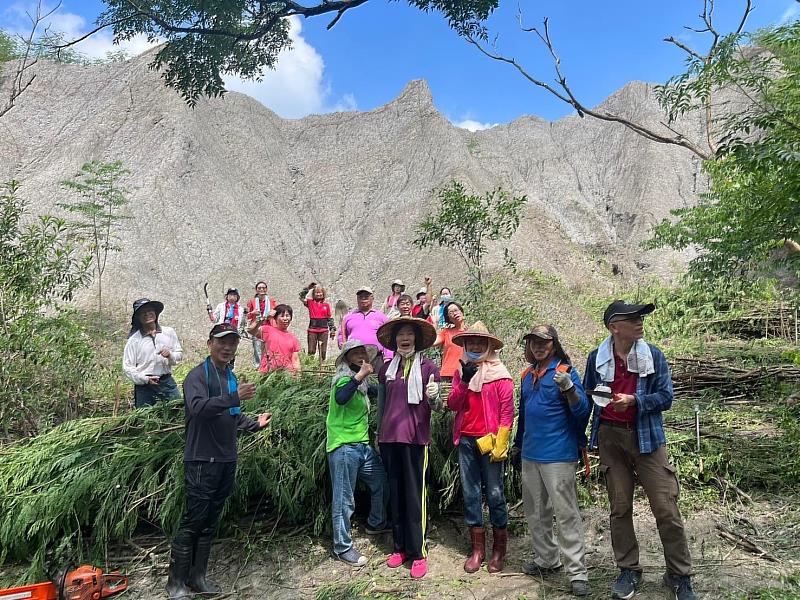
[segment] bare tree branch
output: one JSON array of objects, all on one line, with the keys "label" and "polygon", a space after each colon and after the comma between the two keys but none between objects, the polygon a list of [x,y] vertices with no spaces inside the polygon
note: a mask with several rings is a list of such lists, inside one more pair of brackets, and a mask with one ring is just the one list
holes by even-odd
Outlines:
[{"label": "bare tree branch", "polygon": [[63,44],[56,44],[51,47],[59,53],[62,50],[77,44],[98,32],[105,28],[119,24],[129,20],[129,18],[125,18],[119,19],[101,25],[92,30],[80,37]]},{"label": "bare tree branch", "polygon": [[36,44],[36,33],[39,27],[46,19],[60,8],[61,0],[51,9],[43,13],[42,0],[37,0],[36,10],[33,15],[26,11],[27,15],[31,22],[31,27],[27,37],[21,37],[24,50],[22,56],[18,59],[17,66],[12,81],[10,92],[8,98],[0,108],[0,118],[14,107],[17,100],[30,86],[35,79],[36,74],[27,72],[39,61],[34,52]]},{"label": "bare tree branch", "polygon": [[[544,45],[551,57],[556,78],[554,83],[548,83],[534,76],[518,61],[513,57],[505,56],[495,49],[491,50],[473,37],[465,38],[488,58],[511,65],[526,79],[575,109],[580,117],[589,116],[603,121],[619,123],[639,135],[654,142],[682,147],[690,151],[702,159],[707,159],[714,155],[717,147],[713,134],[713,122],[711,89],[704,104],[705,136],[706,149],[665,123],[661,123],[672,135],[661,132],[650,126],[607,111],[588,108],[575,96],[562,70],[561,60],[556,50],[550,34],[548,17],[544,19],[542,29],[524,25],[522,11],[518,7],[517,18],[521,31],[535,34]],[[699,33],[709,33],[712,37],[712,43],[707,53],[701,53],[673,37],[668,37],[663,40],[673,44],[695,59],[709,65],[714,58],[721,36],[714,24],[715,0],[703,0],[703,12],[698,16],[705,27],[699,28],[685,26],[688,30]],[[748,17],[753,9],[752,0],[746,0],[742,16],[735,33],[740,34],[743,30]]]}]

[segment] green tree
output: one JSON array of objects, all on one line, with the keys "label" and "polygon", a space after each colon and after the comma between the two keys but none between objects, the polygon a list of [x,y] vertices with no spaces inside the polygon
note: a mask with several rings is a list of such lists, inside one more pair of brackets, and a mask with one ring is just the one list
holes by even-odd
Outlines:
[{"label": "green tree", "polygon": [[17,42],[11,34],[4,30],[0,29],[0,63],[7,62],[18,58],[19,55]]},{"label": "green tree", "polygon": [[[416,226],[413,244],[419,248],[445,247],[456,252],[465,264],[471,281],[480,290],[483,284],[484,259],[487,249],[487,242],[509,240],[517,230],[523,209],[527,201],[527,196],[513,197],[499,187],[482,195],[469,194],[463,183],[453,181],[434,192],[439,206],[438,211],[427,217]],[[512,258],[506,248],[505,253],[507,262]]]},{"label": "green tree", "polygon": [[[325,15],[332,16],[329,29],[349,10],[365,4],[370,0],[320,0],[318,4],[302,5],[293,0],[250,0],[215,2],[203,0],[176,0],[168,3],[151,0],[103,0],[108,9],[97,18],[98,29],[112,27],[116,43],[144,33],[151,40],[164,40],[165,44],[157,53],[151,66],[163,71],[165,82],[179,92],[191,106],[202,96],[221,96],[224,92],[223,74],[235,74],[245,78],[259,78],[264,69],[274,69],[280,52],[290,47],[288,16],[308,18]],[[452,28],[462,35],[486,36],[481,24],[497,6],[500,0],[407,0],[409,4],[425,12],[437,11],[442,13]]]},{"label": "green tree", "polygon": [[60,420],[74,415],[92,358],[91,348],[69,312],[62,309],[62,302],[70,300],[75,292],[90,282],[88,270],[91,262],[69,238],[69,225],[65,220],[45,215],[24,226],[26,203],[19,196],[19,183],[0,183],[0,425],[6,438],[10,435],[33,434],[53,419]]},{"label": "green tree", "polygon": [[660,91],[660,99],[671,120],[703,105],[709,89],[726,89],[733,97],[726,111],[714,120],[715,135],[720,141],[713,155],[703,162],[703,168],[709,179],[709,188],[696,206],[671,211],[676,220],[664,220],[654,228],[654,237],[646,245],[651,248],[669,246],[680,249],[694,246],[700,253],[691,263],[691,272],[703,278],[770,272],[776,267],[788,265],[796,274],[800,274],[800,115],[800,21],[795,23],[754,33],[728,36],[718,44],[719,51],[709,63],[690,59],[686,73],[673,78]]},{"label": "green tree", "polygon": [[98,286],[98,312],[102,312],[102,281],[109,253],[121,251],[118,232],[127,216],[120,213],[128,201],[127,196],[128,190],[120,185],[119,180],[130,173],[119,161],[108,163],[93,161],[83,165],[79,173],[71,180],[62,181],[62,186],[80,196],[81,200],[71,203],[59,203],[59,206],[81,217],[80,221],[74,222],[71,226],[78,240],[85,243],[92,256],[92,270]]}]

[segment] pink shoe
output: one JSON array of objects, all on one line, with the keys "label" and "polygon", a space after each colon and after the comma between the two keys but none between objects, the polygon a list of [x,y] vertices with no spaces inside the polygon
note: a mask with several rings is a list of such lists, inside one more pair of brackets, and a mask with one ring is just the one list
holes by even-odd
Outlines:
[{"label": "pink shoe", "polygon": [[428,569],[427,564],[427,559],[425,558],[413,561],[410,573],[412,578],[422,578],[426,574]]},{"label": "pink shoe", "polygon": [[389,556],[386,563],[389,568],[397,568],[401,566],[405,562],[406,558],[405,553],[400,552],[396,552]]}]

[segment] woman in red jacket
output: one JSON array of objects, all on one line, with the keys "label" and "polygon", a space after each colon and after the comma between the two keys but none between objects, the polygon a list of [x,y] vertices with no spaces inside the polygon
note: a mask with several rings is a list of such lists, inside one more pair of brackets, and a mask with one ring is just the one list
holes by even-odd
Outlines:
[{"label": "woman in red jacket", "polygon": [[514,385],[510,374],[499,358],[499,351],[503,345],[502,341],[489,333],[483,323],[477,322],[469,329],[454,336],[452,342],[464,348],[459,370],[454,374],[452,388],[447,400],[448,407],[456,413],[453,430],[453,442],[458,447],[460,472],[464,502],[465,520],[470,529],[472,553],[464,565],[464,570],[470,573],[478,571],[486,556],[482,504],[482,489],[485,489],[490,519],[493,530],[493,551],[486,569],[491,573],[502,572],[506,551],[508,514],[504,490],[504,464],[507,458],[509,437],[514,418]]}]

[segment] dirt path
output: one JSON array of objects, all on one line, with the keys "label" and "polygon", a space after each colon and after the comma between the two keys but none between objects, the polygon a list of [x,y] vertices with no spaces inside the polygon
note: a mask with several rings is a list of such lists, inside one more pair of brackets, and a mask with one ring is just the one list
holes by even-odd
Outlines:
[{"label": "dirt path", "polygon": [[[360,598],[490,599],[526,600],[570,598],[567,580],[562,576],[554,576],[543,581],[524,575],[520,568],[531,556],[523,518],[512,518],[507,567],[502,575],[490,575],[484,570],[473,575],[466,574],[462,568],[468,544],[466,532],[458,515],[441,517],[430,527],[429,574],[422,581],[411,581],[407,567],[392,570],[385,567],[384,560],[391,548],[391,535],[367,537],[360,523],[354,532],[355,545],[370,558],[369,565],[356,570],[328,557],[329,540],[299,535],[276,537],[267,532],[248,543],[228,539],[216,544],[212,561],[212,575],[227,590],[240,590],[224,597],[240,600],[274,599],[302,599],[339,600]],[[736,592],[742,597],[753,588],[780,584],[779,575],[800,570],[800,552],[795,548],[781,549],[777,541],[775,547],[779,562],[770,562],[739,549],[718,535],[714,524],[731,518],[731,509],[715,508],[694,512],[687,520],[687,530],[695,567],[695,588],[701,598],[717,599]],[[610,598],[609,587],[616,573],[611,552],[606,511],[598,506],[584,510],[592,598]],[[636,501],[635,518],[645,572],[644,583],[636,597],[643,599],[667,598],[661,583],[663,560],[654,522],[645,501]],[[148,559],[143,555],[129,565],[132,578],[130,598],[138,600],[165,598],[166,545],[162,544]],[[737,510],[749,527],[774,532],[782,526],[780,512],[767,503]],[[788,527],[796,532],[797,524]],[[773,532],[775,541],[781,537]]]}]

